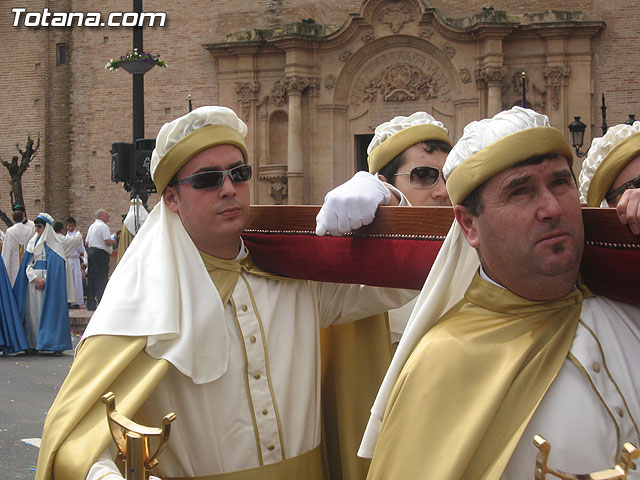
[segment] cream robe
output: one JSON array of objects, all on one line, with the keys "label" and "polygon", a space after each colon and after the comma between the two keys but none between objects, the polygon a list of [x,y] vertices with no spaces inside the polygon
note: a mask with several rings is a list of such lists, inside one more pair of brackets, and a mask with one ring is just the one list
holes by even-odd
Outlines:
[{"label": "cream robe", "polygon": [[[638,442],[637,429],[629,417],[640,417],[638,396],[634,389],[638,379],[629,370],[640,359],[638,353],[640,308],[601,298],[588,298],[582,302],[583,312],[577,327],[566,329],[560,338],[573,331],[568,358],[560,363],[557,376],[546,391],[540,389],[547,380],[534,387],[532,380],[551,371],[544,358],[564,349],[559,346],[547,351],[527,348],[519,353],[529,342],[527,332],[538,337],[539,321],[513,329],[508,321],[496,330],[488,323],[494,306],[499,313],[505,308],[499,300],[506,291],[476,277],[472,283],[475,299],[486,306],[488,315],[478,327],[471,323],[454,324],[454,332],[447,336],[446,319],[432,330],[436,335],[436,344],[428,341],[434,334],[430,332],[424,337],[403,369],[389,401],[368,479],[437,478],[441,480],[464,479],[498,479],[513,480],[533,477],[536,451],[533,445],[533,434],[540,434],[552,443],[550,466],[579,473],[612,468],[617,461],[616,456],[625,441]],[[462,367],[455,359],[466,356],[474,359],[474,375],[467,380],[452,378],[449,363]],[[602,404],[581,370],[593,369],[594,384],[604,399]],[[534,302],[523,301],[521,307],[513,300],[516,296],[509,292],[511,307],[530,313]],[[509,360],[509,355],[525,360],[521,367]],[[516,372],[511,384],[497,382],[501,377],[508,378]],[[603,404],[620,417],[612,421]],[[466,311],[462,301],[455,311]],[[434,345],[441,353],[432,358]],[[460,351],[449,359],[447,351]],[[536,397],[545,391],[539,405]],[[534,407],[533,419],[526,413]],[[513,428],[524,420],[523,428]],[[528,371],[525,382],[519,378]],[[480,351],[487,359],[477,358]],[[623,396],[613,386],[619,385]],[[507,427],[511,421],[508,417],[518,418]],[[604,356],[610,373],[606,372]]]},{"label": "cream robe", "polygon": [[8,228],[5,235],[2,252],[2,258],[4,261],[11,284],[13,286],[19,270],[21,258],[20,253],[20,246],[24,248],[34,233],[34,225],[32,221],[27,221],[27,224],[19,223]]},{"label": "cream robe", "polygon": [[[601,297],[584,299],[581,318],[569,356],[530,421],[502,477],[503,480],[516,480],[532,477],[537,451],[533,443],[533,435],[542,435],[551,445],[549,467],[573,473],[595,472],[611,468],[620,460],[617,456],[625,442],[632,442],[637,448],[640,444],[638,425],[640,418],[640,370],[637,366],[640,358],[640,308]],[[640,470],[630,471],[629,479],[640,479]]]},{"label": "cream robe", "polygon": [[[321,440],[320,415],[320,355],[319,330],[339,320],[345,322],[401,305],[417,293],[372,287],[299,281],[280,281],[244,273],[236,284],[232,297],[235,307],[228,303],[225,308],[225,322],[232,339],[228,371],[219,380],[199,385],[172,367],[136,415],[136,420],[146,425],[157,425],[162,417],[171,410],[177,414],[177,420],[172,424],[171,439],[154,474],[163,477],[192,477],[251,468],[297,456],[317,446]],[[95,480],[108,471],[110,462],[103,462],[93,467],[86,479]]]}]

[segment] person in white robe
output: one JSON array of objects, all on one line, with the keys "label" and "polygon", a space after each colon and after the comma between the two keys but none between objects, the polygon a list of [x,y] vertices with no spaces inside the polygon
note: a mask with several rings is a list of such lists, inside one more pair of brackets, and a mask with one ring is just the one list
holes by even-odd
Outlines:
[{"label": "person in white robe", "polygon": [[[370,202],[368,193],[387,188],[393,193],[386,205],[413,206],[451,206],[441,171],[448,153],[453,145],[448,135],[448,130],[445,125],[426,112],[419,111],[407,116],[398,116],[377,126],[372,139],[367,149],[369,172],[358,172],[351,179],[327,193],[321,210],[318,215],[316,233],[321,236],[327,234],[336,236],[343,235],[372,219],[378,203]],[[393,346],[397,345],[415,305],[415,299],[400,308],[389,311],[389,325]],[[337,215],[325,212],[340,211]],[[349,211],[349,221],[344,220]],[[341,221],[335,222],[338,217]]]},{"label": "person in white robe", "polygon": [[632,125],[621,124],[610,127],[604,136],[594,138],[582,166],[579,177],[579,186],[581,197],[581,202],[591,207],[612,207],[616,208],[620,221],[628,226],[635,235],[640,235],[640,121],[636,121]]},{"label": "person in white robe", "polygon": [[416,295],[411,291],[283,279],[263,271],[254,263],[240,236],[248,218],[251,171],[244,139],[247,127],[232,110],[224,107],[201,107],[161,127],[152,159],[151,173],[161,199],[148,217],[113,274],[101,302],[91,320],[76,353],[76,360],[46,418],[35,479],[81,479],[122,478],[113,460],[112,441],[100,396],[110,389],[115,393],[119,412],[143,424],[157,424],[169,410],[177,414],[168,443],[153,474],[165,478],[269,478],[318,480],[325,478],[321,449],[320,378],[320,329],[338,321],[351,321],[397,307]]},{"label": "person in white robe", "polygon": [[[408,478],[471,479],[479,478],[513,480],[534,476],[537,451],[533,441],[536,434],[551,442],[550,467],[579,474],[610,469],[620,461],[625,442],[639,445],[640,396],[636,388],[640,374],[627,366],[640,361],[640,307],[593,295],[578,279],[582,227],[577,187],[571,173],[572,152],[561,133],[549,126],[546,116],[516,107],[491,119],[471,123],[446,160],[445,176],[457,219],[431,271],[376,400],[359,455],[374,456],[368,479]],[[580,308],[545,327],[560,332],[552,354],[544,347],[552,342],[535,340],[541,330],[529,329],[517,342],[492,329],[498,324],[475,322],[457,331],[455,320],[471,301],[481,303],[474,292],[484,290],[487,313],[495,309],[496,322],[505,313],[497,313],[506,297],[534,309],[546,304],[543,298],[560,298],[568,288],[567,306],[577,301]],[[538,275],[521,273],[528,260],[510,242],[527,221],[536,226],[540,251],[546,245],[550,257],[562,257],[573,266],[563,274],[564,286],[558,289],[558,274],[538,283],[530,281]],[[477,220],[487,213],[464,214],[471,192],[481,198],[501,192],[503,205],[524,201],[527,206],[517,210],[536,212],[536,220],[495,209],[491,218],[503,223],[501,238],[491,237],[488,223]],[[474,261],[466,256],[471,241],[483,262],[466,293],[457,283],[469,284],[469,273],[454,279]],[[522,258],[504,269],[496,262],[509,252]],[[520,364],[512,363],[515,352],[533,348]],[[539,164],[517,163],[537,155]],[[638,471],[630,470],[627,478],[640,478]],[[464,363],[465,354],[475,361]],[[484,211],[498,207],[487,204]],[[441,346],[445,350],[432,358]]]},{"label": "person in white robe", "polygon": [[70,267],[71,277],[73,282],[74,296],[70,298],[70,308],[78,308],[84,305],[83,274],[82,269],[82,263],[86,264],[86,252],[82,236],[73,217],[68,217],[66,226],[67,230],[66,237],[71,239],[80,238],[80,245],[72,249],[67,260]]},{"label": "person in white robe", "polygon": [[8,228],[5,234],[5,238],[2,251],[2,257],[12,286],[14,286],[26,244],[30,240],[34,233],[35,228],[33,222],[27,219],[26,214],[21,210],[14,210],[13,217],[15,224]]}]

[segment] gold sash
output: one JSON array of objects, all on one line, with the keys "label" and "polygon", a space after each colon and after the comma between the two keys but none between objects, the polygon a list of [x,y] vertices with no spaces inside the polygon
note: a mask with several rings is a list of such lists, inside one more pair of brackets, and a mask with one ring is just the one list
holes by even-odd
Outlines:
[{"label": "gold sash", "polygon": [[377,442],[368,479],[417,478],[484,480],[500,478],[527,424],[564,362],[572,344],[580,315],[583,298],[592,294],[582,285],[558,300],[542,302],[529,301],[482,279],[476,274],[462,301],[452,308],[422,339],[405,365],[395,385],[385,411],[380,436]]},{"label": "gold sash", "polygon": [[322,455],[321,445],[311,450],[295,457],[284,460],[280,462],[240,471],[211,475],[200,477],[162,477],[166,480],[281,480],[287,479],[296,480],[326,480]]}]

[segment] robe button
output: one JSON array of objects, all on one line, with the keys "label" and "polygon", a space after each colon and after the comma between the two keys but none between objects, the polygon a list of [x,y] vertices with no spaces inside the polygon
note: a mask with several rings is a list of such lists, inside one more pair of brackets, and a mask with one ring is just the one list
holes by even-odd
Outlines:
[{"label": "robe button", "polygon": [[244,312],[246,312],[248,310],[248,306],[245,304],[241,306],[241,310]]},{"label": "robe button", "polygon": [[624,412],[622,408],[618,408],[620,409],[617,409],[617,414],[621,417],[625,416],[624,415]]},{"label": "robe button", "polygon": [[250,340],[251,343],[255,343],[256,341],[256,337],[254,336],[250,336],[249,340]]},{"label": "robe button", "polygon": [[631,462],[630,467],[631,470],[635,470],[637,469],[637,465],[633,462]]},{"label": "robe button", "polygon": [[267,415],[268,414],[268,410],[267,409],[263,409],[262,413],[263,415]]},{"label": "robe button", "polygon": [[599,373],[601,370],[601,368],[599,364],[598,363],[594,363],[593,366],[593,370],[595,373]]},{"label": "robe button", "polygon": [[260,373],[256,373],[255,375],[254,373],[254,378],[257,380],[261,378],[261,377]]},{"label": "robe button", "polygon": [[275,449],[275,446],[274,445],[270,445],[266,448],[271,451]]}]

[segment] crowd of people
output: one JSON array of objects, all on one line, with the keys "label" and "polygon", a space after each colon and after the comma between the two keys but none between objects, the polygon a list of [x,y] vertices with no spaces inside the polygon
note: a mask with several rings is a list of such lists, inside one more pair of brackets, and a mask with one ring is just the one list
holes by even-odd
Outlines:
[{"label": "crowd of people", "polygon": [[[123,479],[100,396],[113,391],[121,413],[144,425],[156,425],[167,412],[177,413],[169,441],[151,478],[282,479],[326,479],[332,468],[327,465],[328,437],[323,434],[321,329],[390,311],[393,340],[398,345],[377,393],[366,428],[351,433],[360,445],[359,456],[372,459],[365,470],[343,478],[396,479],[520,479],[535,476],[537,453],[533,438],[544,437],[551,445],[553,466],[577,478],[600,478],[617,464],[628,479],[640,479],[635,464],[623,462],[626,443],[640,446],[640,373],[633,367],[640,358],[640,307],[594,294],[579,275],[585,240],[581,205],[615,207],[620,221],[636,235],[640,233],[640,123],[611,127],[603,137],[594,139],[578,179],[573,172],[573,150],[545,116],[519,106],[468,125],[455,145],[443,123],[423,111],[380,124],[368,149],[369,172],[361,172],[327,194],[317,218],[317,235],[343,235],[374,220],[379,205],[452,205],[455,219],[421,291],[288,279],[261,269],[241,239],[249,214],[251,167],[245,142],[247,125],[228,107],[201,107],[164,125],[159,131],[150,170],[161,199],[140,225],[137,201],[132,203],[127,250],[107,283],[103,263],[113,247],[106,210],[99,210],[87,236],[91,293],[88,306],[97,308],[75,352],[75,361],[46,419],[35,479]],[[44,325],[54,325],[56,298],[75,299],[61,274],[75,279],[70,259],[81,258],[74,226],[64,238],[49,215],[41,213],[27,238],[22,266],[4,273],[8,286],[15,269],[15,301],[14,331],[24,328],[24,347],[57,351],[68,348],[61,324],[41,335]],[[366,379],[355,378],[338,403],[346,404]],[[47,296],[47,287],[55,282],[58,293]],[[25,226],[26,216],[15,215],[16,221]]]}]

